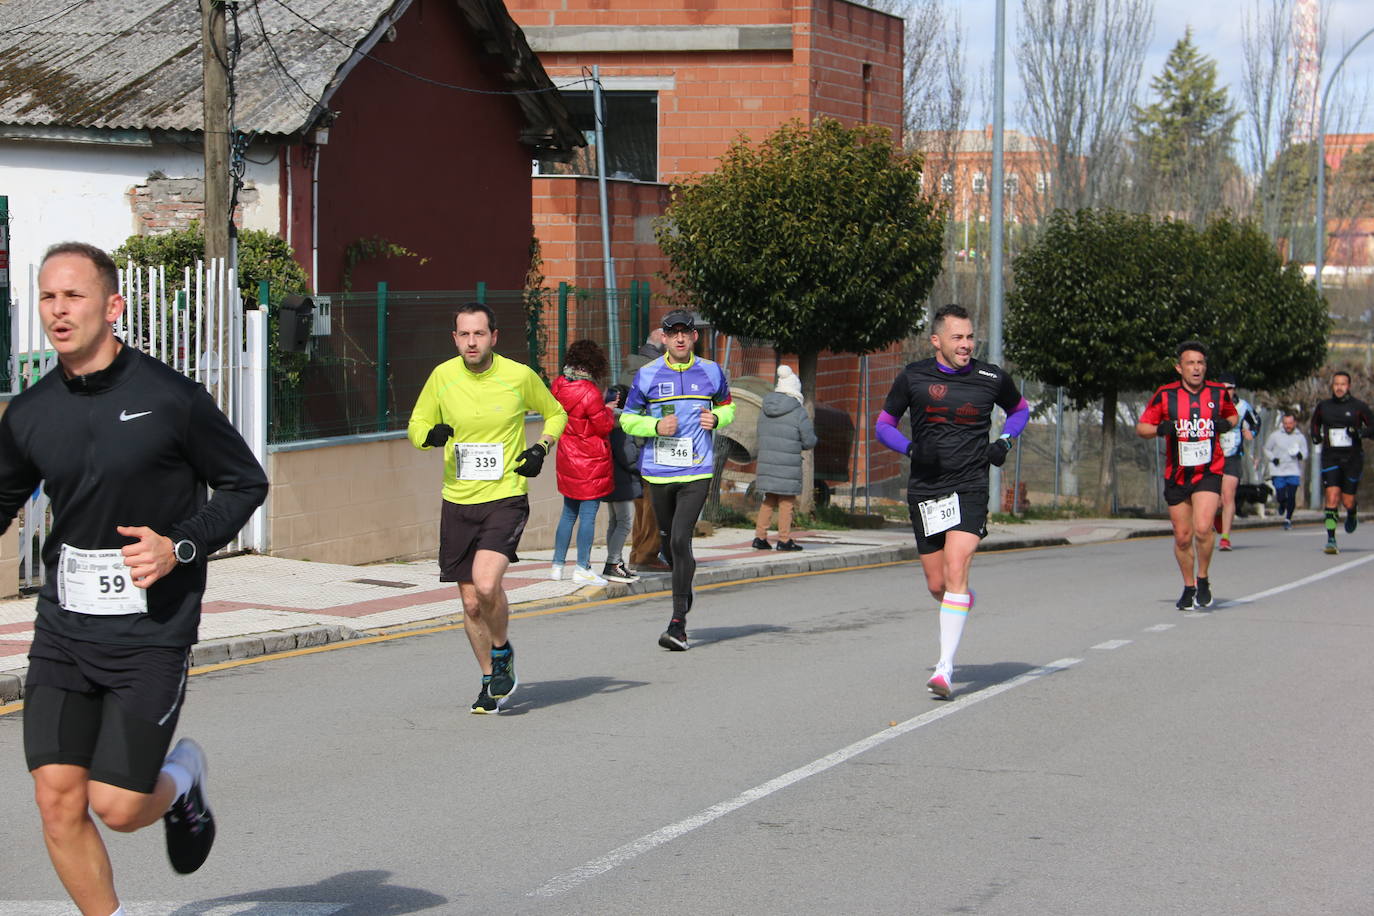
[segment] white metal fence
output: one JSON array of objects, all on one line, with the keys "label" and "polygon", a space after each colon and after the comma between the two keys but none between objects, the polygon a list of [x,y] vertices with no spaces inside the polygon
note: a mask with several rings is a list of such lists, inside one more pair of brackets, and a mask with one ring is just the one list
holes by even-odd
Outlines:
[{"label": "white metal fence", "polygon": [[[204,385],[244,438],[260,462],[266,465],[267,385],[265,312],[243,309],[235,272],[220,258],[169,276],[164,268],[139,268],[131,264],[120,270],[120,289],[127,306],[115,327],[117,337]],[[27,298],[20,298],[10,316],[11,355],[8,370],[10,390],[16,393],[30,386],[56,365],[56,355],[48,346],[38,308],[36,266],[28,270]],[[40,546],[49,524],[48,498],[40,486],[21,513],[20,588],[38,588],[44,577]],[[266,550],[266,510],[260,506],[247,527],[224,550]]]}]

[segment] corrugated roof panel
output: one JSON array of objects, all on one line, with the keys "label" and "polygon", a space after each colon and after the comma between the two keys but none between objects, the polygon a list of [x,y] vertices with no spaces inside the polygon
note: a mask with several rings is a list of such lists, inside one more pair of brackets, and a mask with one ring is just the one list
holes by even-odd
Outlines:
[{"label": "corrugated roof panel", "polygon": [[[170,0],[152,8],[132,0],[76,0],[54,17],[53,0],[0,0],[0,123],[126,129],[200,130],[203,119],[199,5],[187,0]],[[367,36],[396,0],[291,0],[289,9],[274,0],[260,0],[255,9],[247,3],[238,4],[239,59],[235,68],[236,122],[240,129],[268,133],[292,133],[307,126],[316,104],[356,46]]]}]

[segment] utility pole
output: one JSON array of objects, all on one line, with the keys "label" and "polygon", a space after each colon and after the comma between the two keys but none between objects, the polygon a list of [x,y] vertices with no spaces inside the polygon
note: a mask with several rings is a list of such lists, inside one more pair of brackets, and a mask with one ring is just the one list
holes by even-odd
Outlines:
[{"label": "utility pole", "polygon": [[230,255],[229,214],[230,186],[229,162],[230,154],[228,83],[228,46],[224,0],[200,0],[202,28],[204,192],[205,217],[204,224],[206,262],[216,258],[228,259]]}]

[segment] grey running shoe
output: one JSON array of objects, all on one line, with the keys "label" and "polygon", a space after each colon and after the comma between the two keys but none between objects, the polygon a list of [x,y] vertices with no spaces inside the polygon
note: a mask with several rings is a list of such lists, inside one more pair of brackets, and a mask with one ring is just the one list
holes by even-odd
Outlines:
[{"label": "grey running shoe", "polygon": [[496,700],[491,697],[488,688],[488,684],[484,682],[477,698],[472,705],[470,712],[477,715],[490,714],[495,714],[499,712],[499,706]]},{"label": "grey running shoe", "polygon": [[662,647],[671,651],[686,651],[689,647],[684,621],[680,619],[673,619],[663,634],[659,637],[658,644]]},{"label": "grey running shoe", "polygon": [[1324,549],[1324,553],[1334,555],[1340,553],[1334,535],[1328,538]]},{"label": "grey running shoe", "polygon": [[492,674],[488,689],[491,696],[498,700],[505,698],[514,692],[518,685],[518,680],[515,673],[513,648],[508,641],[504,649],[492,649],[491,653],[492,665]]},{"label": "grey running shoe", "polygon": [[196,742],[188,738],[182,738],[166,759],[185,768],[192,775],[192,784],[185,794],[177,798],[163,816],[167,851],[174,870],[181,874],[190,874],[199,869],[208,856],[216,836],[215,821],[205,799],[204,787],[207,769],[203,752]]}]

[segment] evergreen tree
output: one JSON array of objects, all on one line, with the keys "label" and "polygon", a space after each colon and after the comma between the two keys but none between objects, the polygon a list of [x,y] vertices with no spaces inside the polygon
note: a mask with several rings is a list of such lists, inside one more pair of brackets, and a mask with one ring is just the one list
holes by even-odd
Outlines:
[{"label": "evergreen tree", "polygon": [[1216,61],[1200,53],[1193,43],[1190,28],[1172,50],[1161,73],[1150,82],[1157,101],[1134,113],[1139,171],[1150,208],[1155,212],[1187,219],[1201,226],[1222,207],[1225,186],[1240,173],[1230,156],[1238,114],[1232,110],[1226,87],[1217,85]]}]

